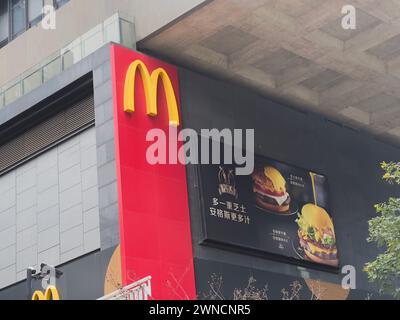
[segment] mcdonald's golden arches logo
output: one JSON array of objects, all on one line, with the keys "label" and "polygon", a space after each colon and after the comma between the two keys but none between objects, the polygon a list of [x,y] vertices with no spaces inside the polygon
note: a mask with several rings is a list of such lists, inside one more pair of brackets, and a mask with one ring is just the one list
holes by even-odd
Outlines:
[{"label": "mcdonald's golden arches logo", "polygon": [[169,121],[170,125],[178,127],[180,123],[177,100],[171,80],[167,72],[162,67],[158,68],[151,73],[151,75],[146,65],[140,60],[136,60],[131,63],[126,74],[124,89],[124,111],[130,113],[135,112],[135,80],[137,72],[140,72],[143,83],[146,101],[146,110],[148,115],[153,117],[157,116],[158,110],[158,106],[157,95],[159,80],[161,80],[163,84],[168,107]]},{"label": "mcdonald's golden arches logo", "polygon": [[45,292],[39,291],[39,290],[34,292],[32,298],[32,300],[60,300],[60,296],[58,291],[56,287],[52,286],[48,286]]}]

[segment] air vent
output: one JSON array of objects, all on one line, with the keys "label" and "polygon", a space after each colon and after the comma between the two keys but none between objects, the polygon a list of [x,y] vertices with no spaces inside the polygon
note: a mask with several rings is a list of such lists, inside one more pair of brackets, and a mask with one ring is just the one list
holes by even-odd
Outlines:
[{"label": "air vent", "polygon": [[12,169],[30,159],[38,155],[56,144],[94,124],[95,115],[94,112],[94,102],[92,95],[47,119],[4,144],[0,146],[0,175]]}]

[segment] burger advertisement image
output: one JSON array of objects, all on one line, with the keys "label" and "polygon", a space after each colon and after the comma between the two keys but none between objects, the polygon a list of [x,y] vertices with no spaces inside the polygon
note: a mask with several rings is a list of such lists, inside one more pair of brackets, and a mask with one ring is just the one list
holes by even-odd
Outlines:
[{"label": "burger advertisement image", "polygon": [[275,168],[270,166],[266,166],[255,171],[252,176],[253,180],[253,188],[255,195],[255,201],[259,208],[273,211],[279,213],[286,213],[289,211],[291,199],[286,189],[286,182],[280,172]]},{"label": "burger advertisement image", "polygon": [[335,234],[332,220],[327,212],[322,208],[313,204],[307,204],[303,206],[301,213],[296,221],[299,226],[298,235],[300,240],[300,244],[304,251],[306,257],[312,261],[317,263],[330,265],[335,267],[339,264],[337,256],[337,252]]},{"label": "burger advertisement image", "polygon": [[335,272],[339,269],[339,262],[334,223],[331,214],[329,204],[328,182],[326,176],[264,157],[256,156],[253,174],[246,176],[235,175],[235,165],[200,165],[199,170],[201,206],[203,225],[203,245],[221,246],[227,249],[246,252],[269,259],[273,259]]}]

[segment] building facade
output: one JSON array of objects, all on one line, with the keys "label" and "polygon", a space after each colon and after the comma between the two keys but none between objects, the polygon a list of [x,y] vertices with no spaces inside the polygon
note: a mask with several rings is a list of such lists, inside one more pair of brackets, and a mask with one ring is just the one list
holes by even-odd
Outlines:
[{"label": "building facade", "polygon": [[[379,253],[375,245],[368,243],[368,220],[376,215],[373,205],[384,201],[399,190],[381,181],[380,162],[399,159],[400,151],[394,139],[377,139],[370,131],[356,130],[320,112],[305,110],[290,101],[277,100],[276,96],[228,79],[216,69],[209,71],[188,59],[171,57],[167,41],[173,42],[177,26],[191,19],[193,29],[203,12],[220,1],[174,1],[170,7],[159,1],[26,1],[4,1],[0,10],[0,188],[0,299],[30,299],[35,291],[44,292],[53,285],[62,299],[95,299],[121,296],[132,299],[354,299],[379,298],[376,284],[369,282],[362,268]],[[151,163],[146,156],[153,141],[147,136],[155,128],[169,135],[191,128],[200,142],[203,138],[202,129],[254,130],[254,146],[255,168],[252,174],[245,176],[234,174],[239,164]],[[303,217],[307,204],[322,209],[326,228],[332,233],[324,233],[324,251],[313,250],[308,258],[297,219]],[[257,202],[256,172],[280,171],[277,180],[284,179],[285,200],[280,202],[278,193],[272,194],[273,206],[262,207],[268,194],[262,193],[263,202]],[[38,8],[46,4],[56,7],[56,30],[45,30],[40,22],[46,18]],[[347,265],[355,270],[355,289],[346,289],[341,286]],[[43,281],[39,271],[48,266],[59,270]],[[343,84],[329,80],[326,87],[331,90]],[[214,55],[200,49],[199,54],[211,59]],[[176,140],[177,151],[185,142]],[[244,49],[247,45],[241,36],[239,41]],[[235,11],[235,7],[226,2],[226,8]],[[167,148],[175,141],[168,136]],[[226,50],[237,45],[231,40]],[[289,68],[305,70],[296,64]],[[158,51],[158,39],[164,39]],[[131,286],[128,293],[120,289]]]}]

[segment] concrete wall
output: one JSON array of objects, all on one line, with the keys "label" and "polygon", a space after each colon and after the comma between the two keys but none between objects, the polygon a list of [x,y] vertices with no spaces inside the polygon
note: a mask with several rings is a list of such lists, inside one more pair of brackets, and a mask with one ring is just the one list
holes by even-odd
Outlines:
[{"label": "concrete wall", "polygon": [[[303,113],[261,97],[248,90],[214,80],[186,70],[180,70],[180,92],[184,126],[198,130],[202,128],[255,128],[256,153],[264,156],[318,172],[327,176],[330,190],[330,205],[335,224],[340,261],[341,265],[354,265],[357,271],[357,290],[373,290],[377,288],[368,282],[366,275],[362,270],[365,263],[375,258],[378,253],[376,244],[368,244],[366,240],[368,236],[368,220],[376,215],[373,205],[385,201],[390,197],[400,192],[399,188],[385,184],[382,180],[382,171],[379,165],[381,161],[399,160],[400,150],[396,148],[378,141],[369,136],[341,126],[317,116]],[[234,250],[223,250],[198,244],[202,238],[202,227],[198,183],[195,168],[191,165],[188,169],[188,182],[194,255],[197,258],[299,277],[303,276],[341,284],[341,274],[318,271],[310,268],[305,269],[293,265],[239,253]]]},{"label": "concrete wall", "polygon": [[[56,30],[43,30],[40,24],[29,30],[0,50],[0,86],[16,77],[83,34],[117,12],[135,22],[136,37],[139,41],[205,1],[203,0],[180,0],[168,1],[168,5],[164,0],[112,0],[72,0],[57,11],[57,25]],[[45,3],[51,3],[53,0],[45,0]]]},{"label": "concrete wall", "polygon": [[[44,221],[52,226],[48,228],[38,226],[45,222],[39,219],[42,211],[32,211],[31,219],[26,215],[20,216],[20,224],[30,226],[19,230],[24,236],[17,237],[17,209],[6,212],[9,208],[18,206],[17,202],[16,180],[20,167],[2,183],[4,190],[0,190],[0,289],[24,278],[26,267],[44,262],[56,265],[80,257],[89,251],[112,248],[119,243],[119,230],[116,182],[112,97],[110,71],[110,46],[106,45],[45,84],[32,91],[11,104],[0,110],[0,125],[4,127],[16,117],[45,101],[51,101],[67,86],[72,87],[82,78],[92,74],[92,81],[95,107],[95,126],[81,136],[68,141],[33,161],[52,156],[53,160],[62,157],[57,152],[61,147],[64,161],[76,161],[80,158],[82,171],[76,170],[78,163],[69,168],[71,172],[57,172],[59,184],[63,178],[66,185],[74,185],[64,191],[71,202],[81,199],[83,209],[81,222],[79,216],[79,211],[67,210],[68,215],[60,215],[65,212],[58,211],[59,215],[53,214],[52,219]],[[39,234],[43,231],[46,238],[46,230],[50,235],[45,240],[53,243],[52,247],[43,251],[39,247]],[[96,177],[96,185],[86,190],[81,189],[82,193],[78,192],[79,186],[73,183],[80,179],[81,187],[87,186],[86,180]],[[42,194],[49,201],[54,200],[46,187]],[[19,251],[18,240],[30,242]],[[6,192],[12,195],[10,204],[4,200]],[[90,141],[90,144],[81,145],[80,139]],[[88,170],[86,163],[90,159],[91,163]],[[35,180],[39,184],[37,171]],[[50,239],[51,234],[58,241]],[[95,203],[95,208],[87,208]],[[60,190],[61,185],[53,187]],[[82,153],[77,157],[77,150]],[[53,234],[49,231],[54,226]],[[68,224],[75,225],[69,228]],[[60,205],[61,197],[57,203]]]},{"label": "concrete wall", "polygon": [[113,109],[112,102],[110,52],[110,44],[105,46],[74,65],[50,81],[25,95],[11,104],[0,110],[0,126],[6,126],[7,122],[12,120],[36,105],[47,99],[51,100],[53,95],[64,88],[77,82],[84,76],[92,75],[93,79],[93,89],[95,108],[96,139],[98,166],[99,186],[99,201],[100,229],[102,249],[108,248],[115,245],[119,244],[119,229],[117,199],[114,142]]},{"label": "concrete wall", "polygon": [[61,264],[93,251],[100,247],[97,164],[95,128],[91,128],[74,137],[1,177],[0,180],[0,289],[26,277],[26,270],[29,266],[36,267],[42,263],[57,265]]}]

